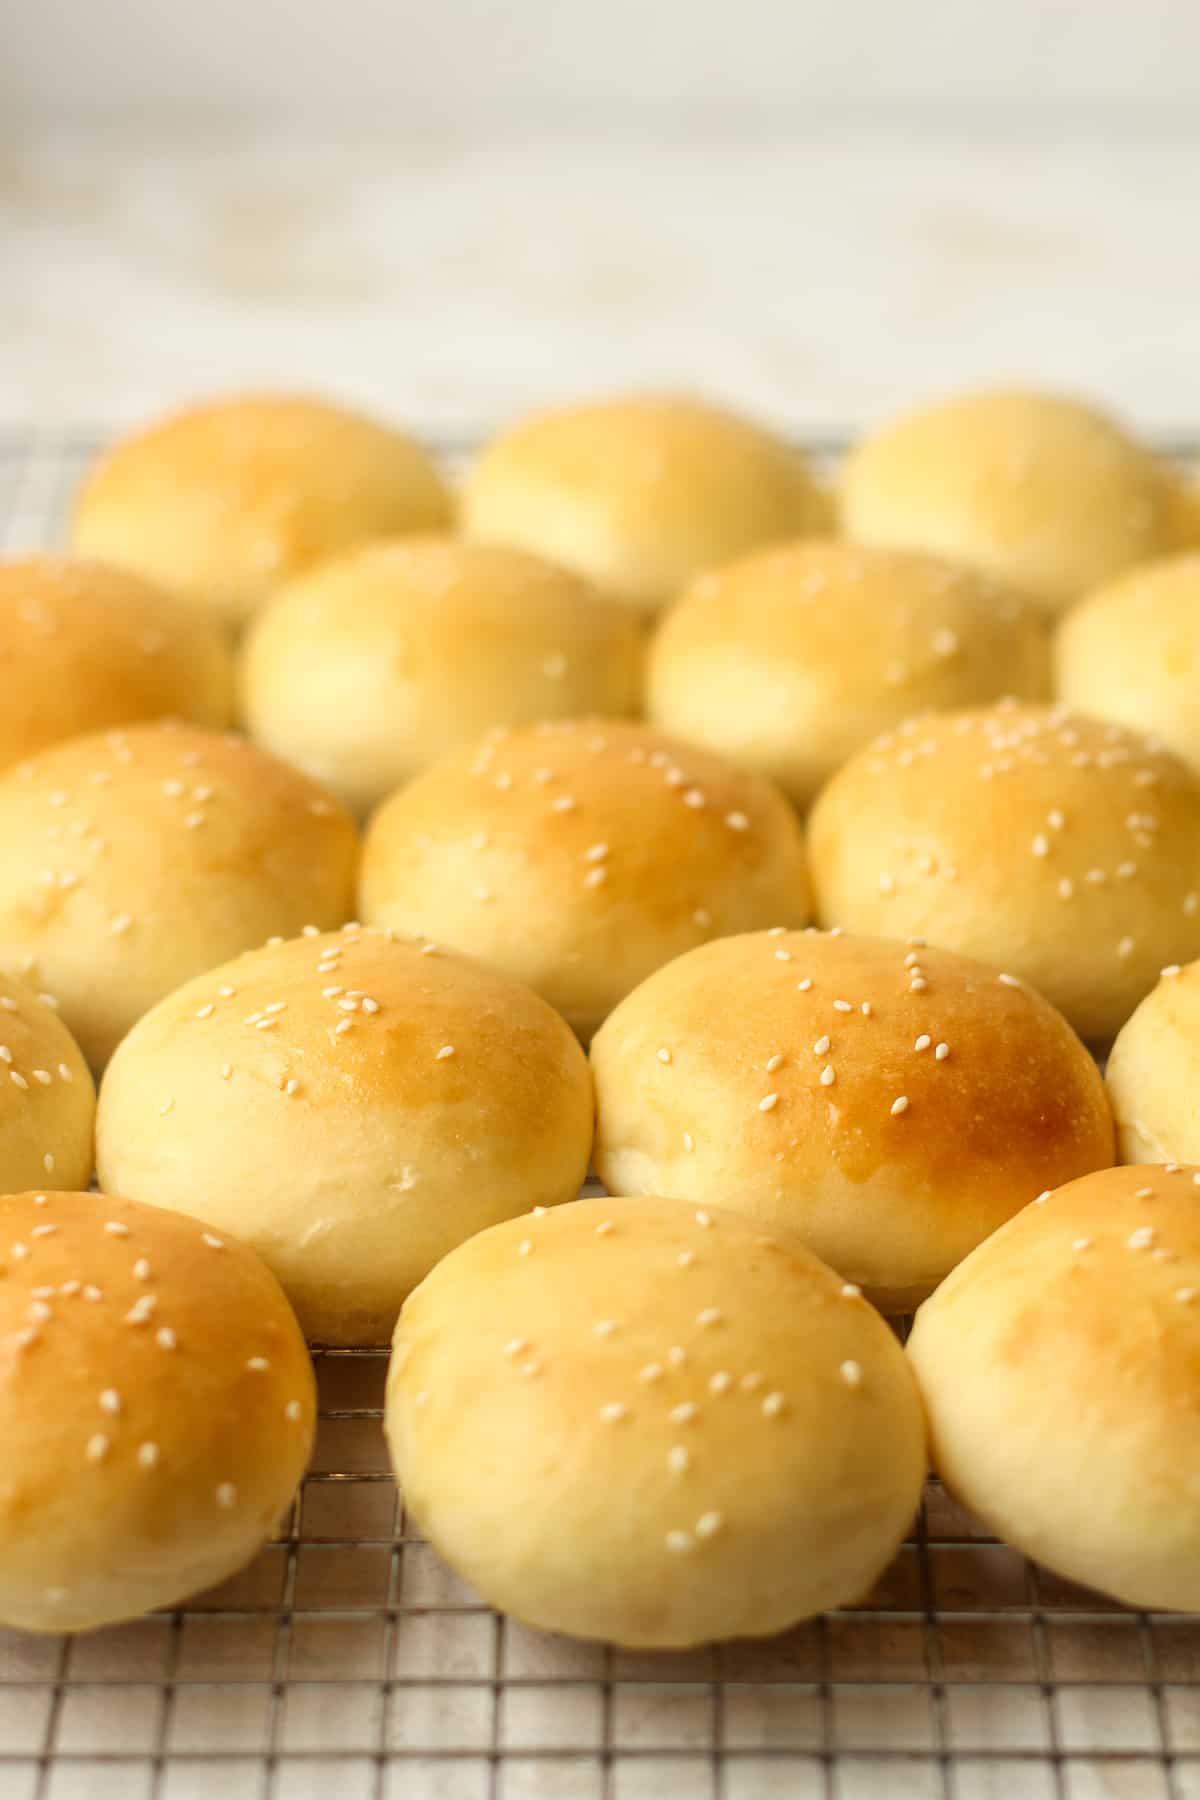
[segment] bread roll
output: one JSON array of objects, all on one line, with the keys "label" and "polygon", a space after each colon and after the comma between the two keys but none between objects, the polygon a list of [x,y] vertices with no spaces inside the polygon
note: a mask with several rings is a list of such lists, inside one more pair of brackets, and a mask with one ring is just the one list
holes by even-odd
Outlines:
[{"label": "bread roll", "polygon": [[659,970],[616,1009],[591,1046],[597,1099],[596,1169],[611,1190],[628,1193],[677,1194],[704,1205],[724,1203],[768,1229],[790,1230],[887,1312],[911,1309],[972,1248],[1041,1189],[1114,1161],[1114,1127],[1096,1063],[1057,1012],[1030,989],[1007,984],[991,969],[950,953],[883,940],[807,932],[752,934],[705,946]]},{"label": "bread roll", "polygon": [[820,795],[810,819],[811,862],[820,923],[865,933],[915,935],[993,964],[1041,989],[1088,1041],[1109,1041],[1166,965],[1200,955],[1200,781],[1183,763],[1139,734],[1055,708],[1009,706],[912,721],[857,753]]},{"label": "bread roll", "polygon": [[0,1619],[5,1625],[55,1633],[85,1630],[178,1603],[241,1568],[279,1524],[308,1460],[314,1433],[316,1383],[296,1322],[273,1277],[245,1247],[162,1210],[89,1193],[39,1192],[0,1197],[3,1275],[0,1285]]},{"label": "bread roll", "polygon": [[1200,1163],[1200,1124],[1195,1099],[1200,1088],[1200,963],[1166,968],[1157,986],[1147,995],[1118,1034],[1107,1063],[1107,1081],[1117,1125],[1120,1161],[1131,1164],[1174,1160]]},{"label": "bread roll", "polygon": [[714,936],[778,923],[803,924],[810,912],[801,830],[783,798],[767,781],[635,724],[586,719],[494,733],[473,748],[448,756],[384,805],[367,831],[360,886],[361,915],[371,923],[434,935],[503,969],[541,993],[586,1039],[622,996],[659,965]]},{"label": "bread roll", "polygon": [[429,536],[361,546],[288,587],[256,622],[241,669],[247,726],[258,741],[323,781],[352,808],[363,813],[439,756],[473,739],[490,726],[597,711],[617,715],[634,711],[639,698],[641,639],[632,614],[572,574],[518,551]]},{"label": "bread roll", "polygon": [[1065,617],[1058,630],[1055,649],[1058,692],[1068,704],[1086,713],[1153,733],[1194,767],[1200,767],[1200,550],[1139,567],[1099,590]]},{"label": "bread roll", "polygon": [[531,992],[471,961],[438,949],[348,927],[344,933],[300,938],[254,951],[183,986],[145,1017],[120,1047],[101,1086],[97,1154],[102,1184],[201,1218],[218,1231],[236,1229],[278,1274],[310,1338],[344,1346],[386,1342],[402,1301],[441,1256],[474,1232],[527,1208],[572,1199],[588,1171],[594,1104],[587,1063],[563,1022]]},{"label": "bread roll", "polygon": [[737,415],[687,395],[648,394],[607,399],[544,412],[521,421],[486,448],[468,478],[462,498],[462,522],[468,537],[530,549],[587,576],[642,613],[656,613],[700,571],[766,542],[820,527],[822,504],[803,457],[783,441]]},{"label": "bread roll", "polygon": [[1133,564],[1171,549],[1174,529],[1171,485],[1160,463],[1106,414],[1058,394],[1014,388],[977,391],[927,406],[875,431],[850,455],[842,471],[841,518],[846,534],[862,543],[943,553],[1029,594],[1052,614]]},{"label": "bread roll", "polygon": [[0,678],[5,703],[0,711],[0,770],[61,740],[93,730],[175,715],[203,726],[223,727],[231,717],[232,663],[222,636],[181,604],[127,572],[84,561],[38,555],[0,563]]},{"label": "bread roll", "polygon": [[1021,1212],[962,1263],[918,1313],[908,1348],[927,1406],[935,1466],[949,1489],[998,1535],[1058,1573],[1142,1609],[1200,1608],[1200,1416],[1196,1402],[1196,1371],[1200,1363],[1200,1171],[1167,1168],[1111,1169],[1075,1181]]},{"label": "bread roll", "polygon": [[95,1092],[92,1076],[75,1041],[49,1004],[24,985],[0,975],[0,1193],[21,1191],[41,1181],[60,1181],[84,1189],[92,1177]]},{"label": "bread roll", "polygon": [[92,1067],[101,1068],[124,1033],[157,1000],[194,974],[271,935],[297,933],[308,921],[325,928],[342,923],[350,909],[357,844],[353,824],[321,789],[300,774],[236,738],[169,726],[145,725],[69,740],[0,775],[0,968],[53,995]]},{"label": "bread roll", "polygon": [[454,1251],[408,1300],[398,1325],[387,1389],[386,1430],[406,1505],[440,1552],[494,1605],[537,1627],[636,1647],[659,1648],[773,1633],[824,1608],[860,1600],[895,1552],[915,1510],[925,1470],[920,1405],[896,1340],[869,1306],[799,1244],[732,1215],[671,1200],[591,1199],[497,1226]]},{"label": "bread roll", "polygon": [[1049,638],[1040,611],[973,572],[930,557],[873,550],[825,538],[768,549],[700,577],[666,616],[653,643],[648,674],[648,712],[657,725],[775,779],[799,805],[808,806],[820,786],[861,744],[914,713],[958,707],[1011,695],[1042,700],[1049,692]]},{"label": "bread roll", "polygon": [[75,550],[129,568],[174,589],[210,617],[230,628],[239,627],[282,582],[362,539],[444,527],[452,516],[448,491],[423,449],[403,434],[371,419],[319,400],[279,393],[218,398],[173,414],[116,443],[92,469],[76,502],[71,535]]}]

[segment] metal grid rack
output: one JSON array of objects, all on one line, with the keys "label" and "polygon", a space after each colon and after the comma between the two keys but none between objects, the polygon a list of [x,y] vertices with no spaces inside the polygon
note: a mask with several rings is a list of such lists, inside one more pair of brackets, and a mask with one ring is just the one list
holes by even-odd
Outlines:
[{"label": "metal grid rack", "polygon": [[[0,1632],[0,1800],[512,1800],[1069,1800],[1200,1800],[1200,1619],[1133,1613],[1035,1568],[982,1532],[931,1482],[916,1530],[870,1597],[773,1640],[681,1654],[633,1654],[553,1639],[496,1616],[409,1530],[388,1471],[380,1423],[385,1358],[373,1351],[320,1354],[321,1425],[313,1464],[284,1531],[240,1576],[177,1611],[70,1641]],[[55,542],[61,511],[92,445],[87,440],[0,439],[0,548],[7,552]]]}]

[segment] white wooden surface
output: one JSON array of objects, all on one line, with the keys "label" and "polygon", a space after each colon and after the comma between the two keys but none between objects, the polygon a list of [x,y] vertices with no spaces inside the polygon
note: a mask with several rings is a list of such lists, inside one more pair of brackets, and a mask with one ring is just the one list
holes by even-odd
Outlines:
[{"label": "white wooden surface", "polygon": [[474,430],[547,398],[645,381],[698,384],[803,431],[854,428],[917,396],[979,379],[1021,376],[1091,389],[1154,431],[1194,431],[1200,422],[1200,231],[1200,116],[1195,133],[999,128],[975,136],[945,120],[916,130],[833,122],[777,142],[716,133],[666,145],[629,135],[603,140],[392,141],[348,131],[144,128],[140,133],[46,128],[0,148],[0,424],[120,425],[194,392],[250,382],[291,382],[335,390],[437,431]]}]

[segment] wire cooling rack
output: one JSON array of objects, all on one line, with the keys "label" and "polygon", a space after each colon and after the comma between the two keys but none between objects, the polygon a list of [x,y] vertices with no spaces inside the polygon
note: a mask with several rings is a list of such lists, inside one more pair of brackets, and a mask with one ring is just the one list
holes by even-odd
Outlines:
[{"label": "wire cooling rack", "polygon": [[[1133,1613],[1037,1569],[983,1532],[931,1482],[915,1531],[870,1597],[774,1639],[683,1654],[636,1654],[552,1639],[497,1616],[441,1563],[408,1524],[388,1472],[381,1422],[385,1359],[377,1352],[326,1352],[317,1357],[322,1413],[315,1457],[282,1535],[236,1578],[177,1611],[69,1641],[0,1631],[0,1800],[533,1800],[1200,1800],[1200,1619]],[[56,542],[63,507],[94,444],[85,438],[0,437],[0,549],[10,552]]]}]

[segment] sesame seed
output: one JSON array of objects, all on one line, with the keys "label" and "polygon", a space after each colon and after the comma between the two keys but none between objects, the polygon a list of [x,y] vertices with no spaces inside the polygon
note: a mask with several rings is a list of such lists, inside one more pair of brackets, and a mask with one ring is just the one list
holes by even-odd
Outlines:
[{"label": "sesame seed", "polygon": [[771,1417],[777,1416],[782,1412],[785,1402],[785,1398],[783,1394],[777,1391],[773,1391],[764,1398],[761,1404],[761,1410],[764,1416]]},{"label": "sesame seed", "polygon": [[684,804],[693,809],[702,809],[706,804],[706,798],[703,792],[696,788],[692,788],[683,794]]},{"label": "sesame seed", "polygon": [[691,1422],[697,1416],[698,1408],[693,1402],[684,1402],[672,1408],[668,1416],[672,1422],[681,1424]]},{"label": "sesame seed", "polygon": [[10,1081],[21,1090],[28,1090],[29,1084],[25,1077],[16,1070],[10,1070]]},{"label": "sesame seed", "polygon": [[910,992],[919,993],[926,991],[928,984],[924,977],[916,976],[910,982]]},{"label": "sesame seed", "polygon": [[31,1229],[30,1235],[33,1237],[43,1237],[54,1235],[58,1229],[57,1225],[50,1223],[44,1223],[36,1226]]},{"label": "sesame seed", "polygon": [[750,820],[744,812],[734,810],[726,815],[725,822],[730,829],[741,832],[748,830],[750,825]]},{"label": "sesame seed", "polygon": [[1154,1241],[1156,1234],[1155,1228],[1148,1226],[1144,1226],[1135,1230],[1127,1240],[1127,1247],[1136,1251],[1150,1248]]},{"label": "sesame seed", "polygon": [[769,1093],[760,1100],[758,1104],[758,1110],[761,1112],[768,1112],[774,1110],[778,1103],[779,1099],[778,1093]]},{"label": "sesame seed", "polygon": [[684,1445],[675,1445],[668,1450],[667,1457],[668,1466],[674,1473],[684,1473],[690,1465],[691,1458],[689,1450]]},{"label": "sesame seed", "polygon": [[586,860],[592,862],[598,862],[603,860],[609,855],[610,847],[605,841],[591,845],[584,854]]},{"label": "sesame seed", "polygon": [[689,1250],[685,1250],[679,1253],[677,1260],[680,1267],[685,1269],[693,1266],[695,1262],[695,1256],[693,1252]]},{"label": "sesame seed", "polygon": [[944,1042],[940,1042],[935,1046],[934,1055],[936,1060],[940,1062],[945,1060],[950,1053],[948,1044]]},{"label": "sesame seed", "polygon": [[221,1065],[220,1072],[220,1076],[222,1080],[229,1080],[233,1074],[232,1065],[226,1062]]},{"label": "sesame seed", "polygon": [[792,960],[791,952],[785,949],[776,949],[774,953],[774,959],[778,961],[786,963]]},{"label": "sesame seed", "polygon": [[231,1509],[237,1504],[237,1488],[231,1483],[225,1482],[218,1485],[215,1497],[218,1506],[226,1511]]},{"label": "sesame seed", "polygon": [[855,1388],[862,1384],[862,1372],[861,1365],[853,1359],[841,1362],[839,1373],[844,1383],[851,1388]]},{"label": "sesame seed", "polygon": [[532,1253],[533,1246],[531,1240],[525,1239],[518,1244],[518,1254],[522,1256],[527,1256]]},{"label": "sesame seed", "polygon": [[28,1308],[28,1315],[35,1321],[41,1323],[47,1322],[52,1316],[52,1309],[43,1300],[33,1299]]},{"label": "sesame seed", "polygon": [[519,1337],[514,1337],[504,1345],[503,1354],[509,1357],[513,1357],[520,1354],[529,1347],[526,1339]]},{"label": "sesame seed", "polygon": [[692,913],[693,921],[700,929],[708,929],[712,923],[712,914],[705,908],[698,908]]},{"label": "sesame seed", "polygon": [[125,1322],[136,1325],[146,1323],[157,1306],[157,1301],[154,1295],[142,1295],[134,1304],[125,1315]]},{"label": "sesame seed", "polygon": [[1032,1204],[1041,1205],[1045,1204],[1051,1196],[1052,1190],[1043,1190],[1040,1194],[1036,1196]]},{"label": "sesame seed", "polygon": [[1148,1186],[1144,1186],[1135,1191],[1135,1198],[1142,1199],[1152,1198],[1154,1193],[1153,1187]]},{"label": "sesame seed", "polygon": [[122,1403],[120,1395],[115,1389],[109,1388],[101,1391],[99,1398],[99,1404],[102,1410],[114,1415],[119,1414],[122,1409]]},{"label": "sesame seed", "polygon": [[1181,966],[1178,964],[1168,964],[1160,970],[1160,976],[1164,979],[1172,979],[1178,976],[1181,972]]},{"label": "sesame seed", "polygon": [[901,1095],[894,1100],[890,1108],[890,1112],[892,1116],[899,1116],[905,1113],[909,1107],[909,1100],[907,1096]]},{"label": "sesame seed", "polygon": [[862,1296],[862,1289],[858,1284],[852,1283],[844,1283],[840,1290],[842,1297],[854,1299]]},{"label": "sesame seed", "polygon": [[225,1247],[224,1241],[219,1237],[208,1232],[201,1233],[201,1241],[208,1247],[217,1251],[223,1250]]},{"label": "sesame seed", "polygon": [[145,1468],[152,1468],[158,1464],[160,1454],[159,1446],[150,1440],[140,1445],[137,1452],[137,1459],[140,1465]]},{"label": "sesame seed", "polygon": [[932,1041],[930,1035],[922,1033],[915,1041],[913,1049],[917,1052],[922,1052],[930,1047]]},{"label": "sesame seed", "polygon": [[177,1335],[171,1327],[160,1327],[155,1334],[156,1342],[161,1349],[168,1350],[174,1350],[177,1346]]},{"label": "sesame seed", "polygon": [[197,1009],[194,1016],[199,1020],[207,1019],[212,1016],[215,1010],[215,1004],[209,1001]]},{"label": "sesame seed", "polygon": [[1198,1290],[1194,1287],[1181,1287],[1175,1291],[1175,1298],[1179,1303],[1187,1304],[1194,1300]]},{"label": "sesame seed", "polygon": [[551,803],[551,811],[559,813],[566,813],[574,810],[577,804],[574,798],[568,795],[559,795]]},{"label": "sesame seed", "polygon": [[688,1532],[679,1530],[671,1530],[666,1533],[665,1543],[668,1550],[674,1553],[689,1553],[693,1547],[693,1538]]},{"label": "sesame seed", "polygon": [[813,1054],[817,1056],[824,1056],[829,1052],[831,1045],[831,1038],[826,1034],[818,1038],[812,1046]]},{"label": "sesame seed", "polygon": [[709,1390],[715,1394],[720,1394],[728,1391],[732,1384],[732,1376],[726,1371],[715,1371],[709,1380]]},{"label": "sesame seed", "polygon": [[609,1337],[619,1329],[619,1321],[612,1319],[605,1319],[594,1322],[593,1331],[598,1337]]},{"label": "sesame seed", "polygon": [[666,1358],[672,1367],[682,1367],[687,1360],[685,1350],[680,1346],[669,1347]]},{"label": "sesame seed", "polygon": [[691,1132],[685,1130],[682,1135],[682,1140],[685,1150],[692,1152],[695,1148],[695,1140]]},{"label": "sesame seed", "polygon": [[129,1227],[120,1221],[110,1220],[105,1222],[104,1230],[114,1236],[125,1237],[129,1235]]},{"label": "sesame seed", "polygon": [[302,1404],[297,1400],[291,1400],[285,1405],[284,1416],[290,1422],[299,1422],[303,1414]]},{"label": "sesame seed", "polygon": [[614,1228],[612,1221],[604,1221],[595,1226],[595,1234],[602,1236],[611,1234]]},{"label": "sesame seed", "polygon": [[380,1004],[377,1000],[370,996],[364,996],[361,1001],[361,1008],[363,1012],[369,1015],[374,1015],[379,1013],[381,1009]]},{"label": "sesame seed", "polygon": [[615,1423],[623,1421],[628,1415],[628,1409],[624,1403],[618,1401],[604,1404],[599,1410],[599,1417],[606,1422]]},{"label": "sesame seed", "polygon": [[1009,987],[1018,988],[1022,985],[1019,980],[1008,972],[1003,972],[997,975],[997,981],[1001,984]]},{"label": "sesame seed", "polygon": [[835,1071],[832,1065],[826,1065],[823,1069],[819,1078],[822,1086],[829,1086],[833,1085],[836,1079]]},{"label": "sesame seed", "polygon": [[715,1307],[710,1307],[702,1310],[696,1317],[696,1324],[702,1328],[710,1327],[722,1321],[723,1315],[720,1309]]},{"label": "sesame seed", "polygon": [[696,1537],[705,1538],[713,1536],[721,1529],[724,1522],[722,1513],[715,1511],[710,1511],[701,1515],[695,1526]]},{"label": "sesame seed", "polygon": [[753,1392],[762,1385],[764,1378],[759,1371],[751,1371],[741,1377],[739,1384],[741,1390],[747,1392]]},{"label": "sesame seed", "polygon": [[1031,843],[1032,854],[1040,859],[1049,856],[1050,842],[1046,834],[1036,834]]},{"label": "sesame seed", "polygon": [[[81,1292],[84,1299],[90,1302],[97,1302],[103,1300],[103,1295],[102,1290],[92,1284],[83,1284]],[[62,1291],[66,1290],[66,1283]]]},{"label": "sesame seed", "polygon": [[811,977],[804,977],[797,985],[797,991],[803,992],[807,992],[811,990],[813,986],[813,981]]},{"label": "sesame seed", "polygon": [[92,1462],[100,1462],[107,1456],[110,1446],[110,1439],[105,1434],[95,1434],[89,1438],[86,1447],[86,1458]]},{"label": "sesame seed", "polygon": [[833,1002],[833,1008],[840,1013],[849,1013],[853,1011],[853,1007],[851,1003],[843,999],[835,999]]},{"label": "sesame seed", "polygon": [[52,1082],[53,1077],[50,1072],[42,1069],[35,1068],[32,1072],[35,1081],[44,1086],[49,1086]]},{"label": "sesame seed", "polygon": [[270,1369],[270,1361],[265,1357],[259,1356],[255,1356],[248,1359],[246,1363],[247,1370],[258,1372],[264,1372]]},{"label": "sesame seed", "polygon": [[1093,1238],[1086,1236],[1082,1236],[1075,1239],[1072,1246],[1073,1250],[1077,1252],[1085,1251],[1093,1246]]}]

